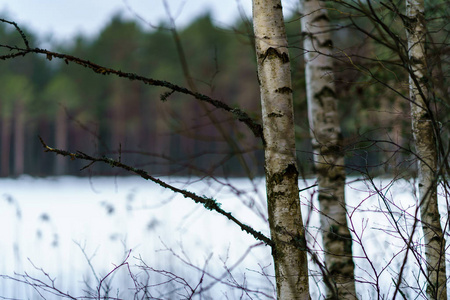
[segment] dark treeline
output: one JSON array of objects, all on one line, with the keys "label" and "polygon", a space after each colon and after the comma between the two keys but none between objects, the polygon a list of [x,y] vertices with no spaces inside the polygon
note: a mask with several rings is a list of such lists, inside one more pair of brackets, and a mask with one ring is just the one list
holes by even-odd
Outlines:
[{"label": "dark treeline", "polygon": [[[190,175],[254,176],[262,175],[263,157],[260,143],[245,126],[236,123],[230,115],[198,103],[187,96],[172,93],[163,102],[160,97],[170,91],[110,76],[103,76],[78,66],[68,65],[62,61],[49,63],[45,57],[30,55],[18,59],[2,61],[0,65],[0,80],[1,176],[81,174],[115,174],[116,170],[99,165],[80,173],[83,163],[45,153],[39,141],[40,135],[49,146],[119,159],[129,164],[150,170],[154,175]],[[260,119],[259,91],[251,26],[244,21],[226,29],[216,27],[209,16],[205,15],[195,20],[187,27],[175,32],[165,25],[145,30],[134,22],[115,16],[96,38],[76,37],[70,45],[50,45],[50,49],[87,59],[103,66],[171,82],[205,94],[246,111],[253,117]],[[371,141],[377,139],[390,139],[408,148],[410,137],[409,104],[388,90],[380,87],[338,55],[336,62],[336,72],[347,163],[350,170],[365,168],[385,172],[402,166],[408,159],[391,156],[399,148],[379,147]],[[294,17],[286,24],[290,41],[296,116],[299,164],[305,176],[312,172],[312,158],[306,108],[302,44],[298,18]],[[336,32],[338,44],[336,48],[345,50],[345,55],[370,56],[377,52],[377,45],[369,43],[356,33],[341,28]],[[1,23],[0,34],[9,45],[22,44],[21,37],[14,29]],[[379,68],[385,82],[399,76]],[[34,34],[23,28],[32,44],[37,40]],[[405,93],[408,87],[399,87]]]}]

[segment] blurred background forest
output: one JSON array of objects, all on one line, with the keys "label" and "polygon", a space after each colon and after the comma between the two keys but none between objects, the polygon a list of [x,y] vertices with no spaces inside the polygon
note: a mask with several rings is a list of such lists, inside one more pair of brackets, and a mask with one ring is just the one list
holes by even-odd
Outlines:
[{"label": "blurred background forest", "polygon": [[[0,65],[0,80],[1,176],[15,176],[26,174],[42,176],[67,174],[78,175],[95,175],[118,174],[119,170],[113,169],[106,165],[97,165],[82,172],[83,162],[77,159],[73,161],[44,152],[38,136],[42,137],[49,146],[119,159],[128,164],[149,170],[153,175],[176,175],[257,176],[263,174],[263,156],[262,147],[249,130],[227,114],[198,103],[187,96],[175,93],[162,102],[161,95],[169,91],[163,88],[157,88],[111,76],[102,76],[84,68],[59,61],[48,62],[43,56],[29,55],[18,59],[2,61]],[[49,44],[45,48],[87,59],[103,66],[170,82],[193,89],[246,111],[254,118],[260,120],[259,92],[251,24],[244,20],[229,28],[217,28],[207,14],[196,19],[188,26],[177,31],[182,50],[177,49],[176,38],[170,24],[148,28],[116,15],[95,39],[79,36],[69,44]],[[394,68],[386,69],[380,62],[361,59],[366,56],[388,59],[390,54],[356,31],[342,27],[334,33],[336,53],[335,69],[343,135],[348,171],[369,170],[379,175],[410,168],[413,164],[398,146],[409,148],[411,138],[409,112],[409,103],[398,95],[408,93],[407,74],[396,73]],[[313,165],[306,105],[302,40],[299,17],[294,15],[287,22],[291,56],[299,166],[304,176],[313,174]],[[23,44],[21,37],[13,27],[0,23],[0,34],[7,45]],[[37,45],[37,36],[23,27],[32,45]],[[379,79],[396,87],[396,92],[387,89],[379,83]],[[361,64],[371,70],[370,77],[361,72]],[[381,146],[379,140],[392,141]],[[183,51],[186,63],[183,69]]]}]

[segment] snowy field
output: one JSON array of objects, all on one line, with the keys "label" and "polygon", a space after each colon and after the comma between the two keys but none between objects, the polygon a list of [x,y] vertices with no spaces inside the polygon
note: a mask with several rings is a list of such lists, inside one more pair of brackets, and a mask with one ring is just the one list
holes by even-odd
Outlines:
[{"label": "snowy field", "polygon": [[[64,299],[56,290],[79,299],[109,295],[113,299],[133,299],[134,295],[153,297],[159,299],[185,299],[194,291],[201,292],[201,299],[270,299],[274,296],[273,269],[269,247],[260,244],[225,218],[205,209],[192,201],[137,177],[100,177],[88,178],[66,177],[44,178],[21,177],[17,179],[0,179],[0,275],[0,299]],[[413,227],[417,201],[414,196],[414,183],[402,180],[392,181],[385,179],[372,182],[355,180],[349,183],[346,191],[349,207],[349,218],[354,239],[353,248],[358,280],[357,291],[362,299],[390,299],[395,289],[394,283],[405,256],[405,244],[400,234],[408,238]],[[165,178],[168,182],[180,188],[192,190],[198,194],[213,197],[242,221],[269,236],[266,213],[264,180],[232,179],[211,180],[190,178]],[[314,187],[301,192],[302,210],[308,233],[308,242],[312,249],[320,250],[318,208]],[[409,251],[401,291],[408,299],[426,299],[422,293],[425,283],[416,258]],[[311,278],[310,283],[313,299],[324,299],[319,289],[323,288],[315,266],[310,259]],[[441,197],[441,216],[447,221],[449,207],[445,197]],[[420,229],[413,239],[414,248],[421,254]],[[314,185],[313,180],[300,182],[300,189]]]}]

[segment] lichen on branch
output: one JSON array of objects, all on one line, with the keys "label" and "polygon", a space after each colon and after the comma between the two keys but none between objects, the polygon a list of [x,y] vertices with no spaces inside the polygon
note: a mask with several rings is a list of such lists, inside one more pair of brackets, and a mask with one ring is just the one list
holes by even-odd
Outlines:
[{"label": "lichen on branch", "polygon": [[96,162],[106,163],[112,167],[117,167],[133,173],[140,176],[141,178],[152,181],[162,187],[170,190],[192,200],[196,203],[202,204],[207,209],[219,213],[240,227],[241,230],[246,232],[251,235],[257,240],[264,242],[266,245],[273,246],[272,240],[264,235],[264,234],[241,222],[229,212],[226,211],[221,208],[221,203],[210,197],[204,196],[200,196],[190,191],[177,188],[155,177],[151,176],[148,172],[125,164],[120,161],[105,156],[99,157],[94,157],[80,151],[73,153],[65,150],[49,147],[40,136],[39,137],[40,141],[46,152],[50,152],[67,157],[70,157],[71,160],[79,159],[91,162],[82,169],[92,166]]}]

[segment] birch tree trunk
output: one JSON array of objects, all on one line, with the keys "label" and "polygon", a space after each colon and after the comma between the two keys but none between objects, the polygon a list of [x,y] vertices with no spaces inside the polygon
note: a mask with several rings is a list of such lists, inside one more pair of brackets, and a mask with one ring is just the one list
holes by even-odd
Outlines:
[{"label": "birch tree trunk", "polygon": [[261,98],[264,139],[265,167],[270,230],[272,239],[274,243],[272,256],[274,260],[278,299],[288,300],[293,299],[310,299],[308,283],[308,269],[306,253],[306,240],[300,208],[300,202],[298,186],[298,173],[295,146],[294,123],[291,82],[291,73],[282,8],[280,0],[253,0],[253,21]]},{"label": "birch tree trunk", "polygon": [[329,277],[325,278],[327,299],[356,299],[354,271],[354,263],[352,259],[352,238],[347,223],[347,212],[345,204],[345,182],[346,178],[342,148],[342,138],[338,115],[333,72],[333,62],[330,56],[332,48],[329,19],[323,1],[313,0],[301,0],[301,7],[302,16],[301,20],[302,30],[304,36],[305,68],[307,98],[310,129],[314,154],[314,158],[318,181],[318,198],[321,212],[320,216],[325,256],[325,264],[329,273]]},{"label": "birch tree trunk", "polygon": [[423,0],[406,0],[406,6],[408,21],[406,28],[407,33],[410,70],[409,82],[410,88],[412,127],[416,151],[419,158],[418,167],[420,209],[425,248],[425,255],[427,271],[427,295],[429,299],[447,299],[445,255],[445,241],[440,221],[440,215],[438,210],[437,195],[437,152],[435,134],[432,118],[432,113],[428,99],[428,90],[426,84],[427,71],[425,46],[426,28]]}]

